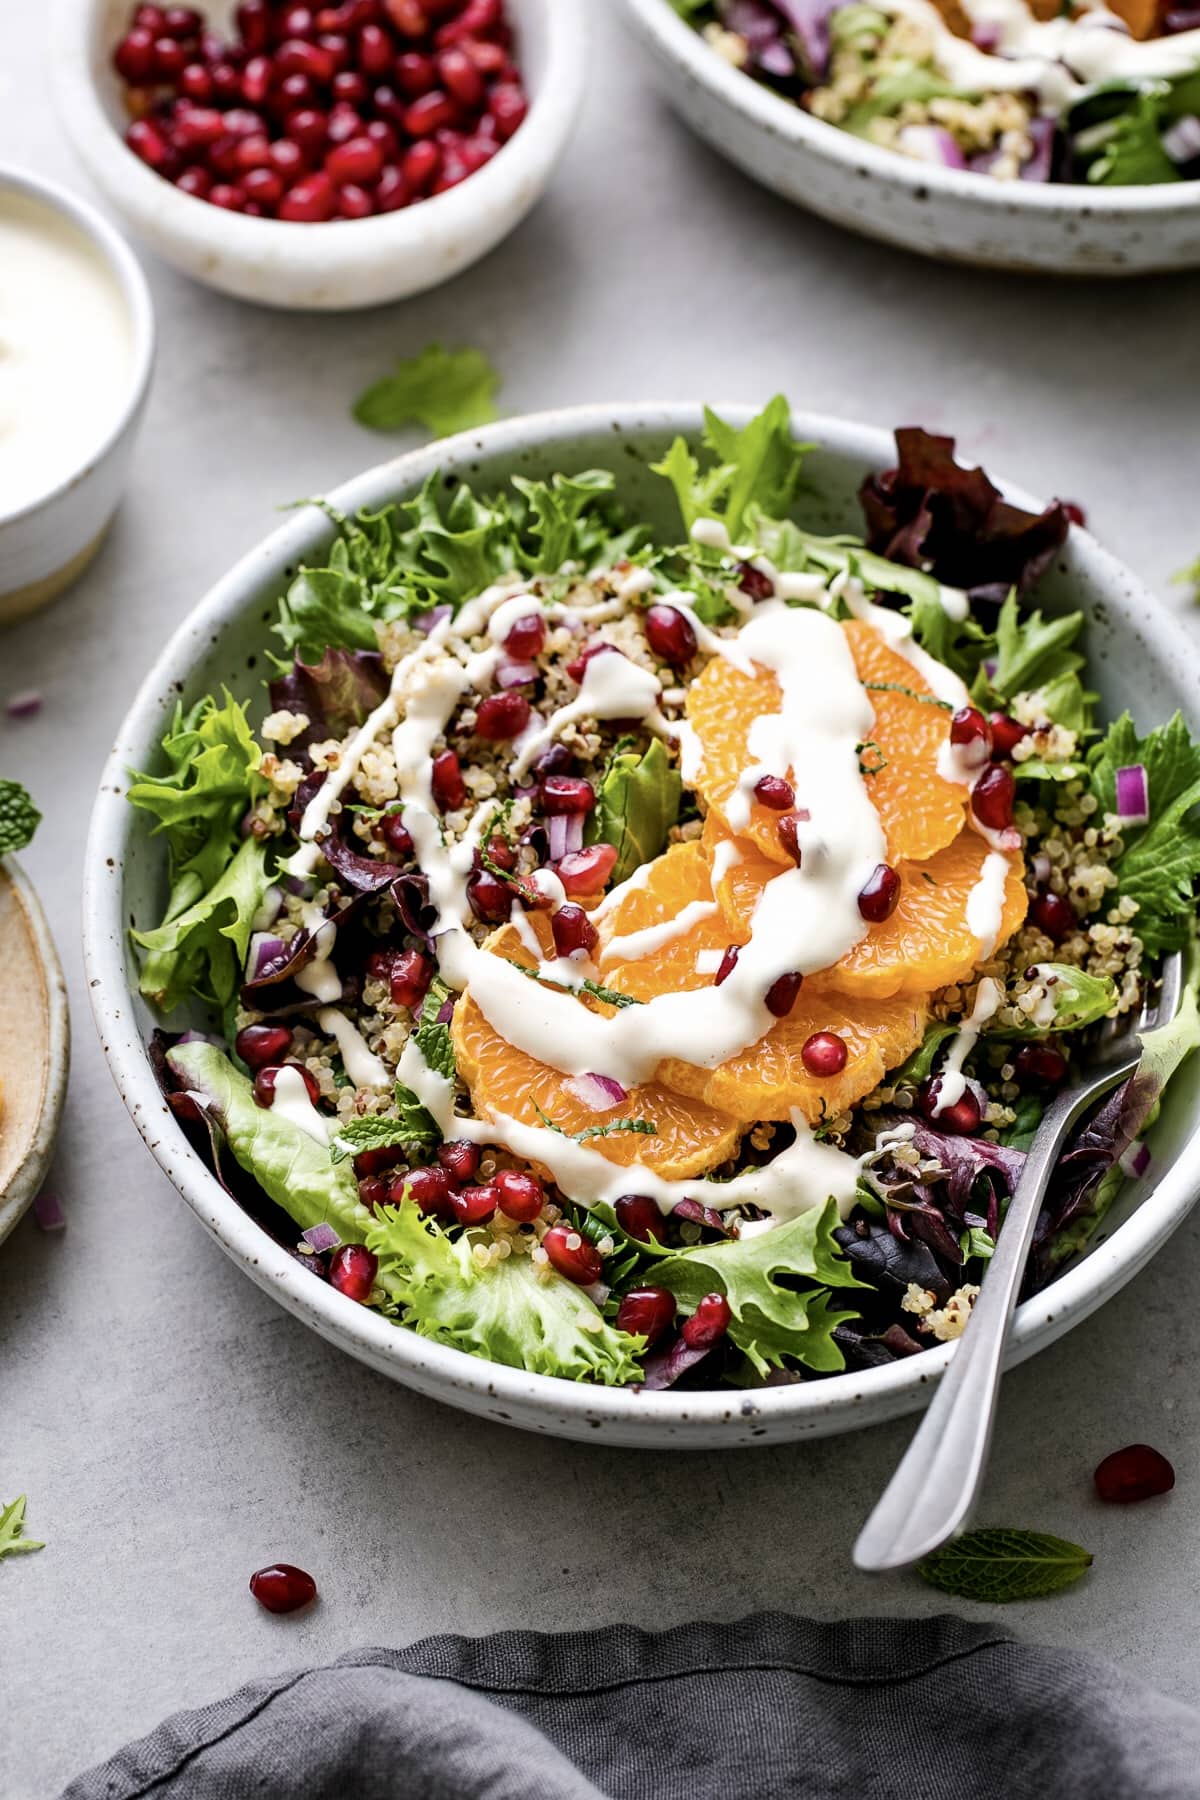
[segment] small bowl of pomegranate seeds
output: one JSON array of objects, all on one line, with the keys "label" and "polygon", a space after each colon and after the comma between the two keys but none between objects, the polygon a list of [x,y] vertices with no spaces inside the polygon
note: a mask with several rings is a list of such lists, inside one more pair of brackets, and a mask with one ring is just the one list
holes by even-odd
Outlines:
[{"label": "small bowl of pomegranate seeds", "polygon": [[257,0],[199,8],[73,0],[64,10],[57,74],[63,119],[96,179],[133,229],[176,267],[208,284],[249,300],[297,308],[346,309],[400,299],[448,279],[486,253],[522,219],[549,181],[579,108],[585,55],[583,0],[344,0],[324,6]]},{"label": "small bowl of pomegranate seeds", "polygon": [[[123,727],[95,807],[85,907],[89,983],[110,1064],[152,1151],[196,1212],[248,1273],[322,1333],[395,1378],[489,1416],[572,1436],[698,1447],[844,1430],[921,1405],[968,1322],[1039,1120],[1107,1027],[1152,992],[1166,949],[1194,931],[1200,855],[1197,659],[1140,585],[1089,538],[1065,503],[1038,504],[956,459],[954,440],[794,415],[780,396],[757,414],[587,409],[506,423],[377,468],[287,523],[208,597],[162,656]],[[1014,1328],[1014,1356],[1027,1355],[1091,1311],[1142,1266],[1194,1203],[1200,1159],[1200,1019],[1191,987],[1175,1020],[1146,1033],[1139,1072],[1081,1120],[1054,1174]]]}]

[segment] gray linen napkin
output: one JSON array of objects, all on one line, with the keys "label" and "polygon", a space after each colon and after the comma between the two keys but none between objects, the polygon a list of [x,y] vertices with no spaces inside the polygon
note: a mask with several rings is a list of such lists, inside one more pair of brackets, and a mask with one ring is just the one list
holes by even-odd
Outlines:
[{"label": "gray linen napkin", "polygon": [[651,1635],[625,1626],[555,1636],[513,1631],[482,1639],[436,1636],[404,1650],[365,1649],[325,1666],[258,1680],[218,1703],[176,1716],[67,1788],[62,1800],[393,1800],[913,1800],[1193,1800],[1200,1795],[1200,1715],[1089,1654],[1016,1643],[1001,1630],[948,1617],[917,1621],[863,1619],[831,1624],[764,1613],[732,1625],[701,1623]]}]

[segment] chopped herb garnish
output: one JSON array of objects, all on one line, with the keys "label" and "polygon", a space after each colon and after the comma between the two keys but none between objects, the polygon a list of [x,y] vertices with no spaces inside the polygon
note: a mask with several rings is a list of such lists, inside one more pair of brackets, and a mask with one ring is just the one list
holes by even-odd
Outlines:
[{"label": "chopped herb garnish", "polygon": [[564,992],[575,994],[585,992],[597,999],[618,1009],[644,1003],[633,996],[610,989],[590,979],[585,979],[576,987],[545,975],[541,970],[519,962],[515,959],[509,958],[510,963],[528,977]]}]

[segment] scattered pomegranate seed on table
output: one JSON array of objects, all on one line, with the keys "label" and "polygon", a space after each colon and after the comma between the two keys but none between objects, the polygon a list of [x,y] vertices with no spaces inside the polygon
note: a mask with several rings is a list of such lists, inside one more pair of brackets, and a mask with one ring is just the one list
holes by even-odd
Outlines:
[{"label": "scattered pomegranate seed on table", "polygon": [[1175,1471],[1170,1462],[1153,1447],[1143,1444],[1132,1444],[1105,1457],[1094,1471],[1094,1483],[1099,1499],[1111,1503],[1130,1503],[1161,1495],[1171,1490],[1175,1483]]},{"label": "scattered pomegranate seed on table", "polygon": [[455,187],[485,165],[517,131],[529,110],[503,0],[345,0],[337,6],[313,8],[265,0],[247,0],[235,10],[232,38],[207,30],[197,9],[136,5],[111,60],[127,91],[126,144],[148,167],[192,196],[232,212],[305,224],[359,218],[397,210]]},{"label": "scattered pomegranate seed on table", "polygon": [[279,1563],[256,1571],[251,1577],[249,1583],[250,1591],[263,1608],[275,1614],[286,1614],[297,1610],[311,1603],[317,1596],[316,1583],[309,1573],[293,1565]]}]

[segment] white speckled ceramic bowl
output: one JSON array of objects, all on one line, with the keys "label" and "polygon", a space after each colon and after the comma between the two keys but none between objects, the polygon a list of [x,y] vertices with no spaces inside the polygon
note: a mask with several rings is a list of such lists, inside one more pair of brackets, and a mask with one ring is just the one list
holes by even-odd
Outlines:
[{"label": "white speckled ceramic bowl", "polygon": [[[139,996],[128,926],[159,917],[166,890],[165,852],[125,799],[128,769],[154,766],[165,723],[181,694],[186,705],[222,683],[266,712],[261,683],[266,628],[292,571],[327,545],[331,526],[312,508],[289,518],[214,587],[168,644],[135,698],[103,776],[86,852],[84,915],[88,984],[104,1050],[125,1103],[157,1161],[213,1236],[252,1278],[321,1334],[396,1380],[477,1413],[537,1431],[648,1446],[731,1446],[845,1431],[923,1406],[951,1352],[941,1347],[881,1369],[749,1393],[640,1393],[573,1384],[484,1362],[399,1329],[312,1276],[238,1207],[190,1147],[162,1099],[145,1048],[156,1021]],[[648,471],[676,433],[700,439],[700,408],[587,407],[510,421],[423,449],[366,472],[331,496],[344,511],[411,496],[435,470],[488,489],[517,472],[537,478],[598,465],[615,470],[619,494],[635,516],[678,536],[679,524],[667,486]],[[1137,580],[1086,534],[1073,530],[1063,554],[1041,584],[1038,601],[1050,611],[1085,608],[1090,677],[1111,713],[1128,706],[1143,722],[1162,720],[1176,705],[1200,719],[1200,678],[1195,650]],[[1137,1272],[1185,1217],[1200,1185],[1200,1066],[1199,1061],[1176,1081],[1155,1132],[1155,1182],[1127,1200],[1102,1243],[1017,1313],[1010,1360],[1021,1360],[1061,1335]],[[812,493],[801,513],[806,524],[825,533],[860,527],[856,492],[865,473],[895,460],[888,433],[825,418],[797,415],[795,434],[818,445],[807,464]],[[726,416],[744,424],[746,408],[729,408]]]},{"label": "white speckled ceramic bowl", "polygon": [[865,141],[813,117],[721,59],[666,0],[625,0],[630,24],[649,53],[662,88],[674,108],[701,137],[743,169],[786,198],[852,230],[933,257],[997,269],[1077,276],[1127,276],[1200,265],[1200,181],[1116,188],[1004,182],[919,161]]},{"label": "white speckled ceramic bowl", "polygon": [[[586,55],[585,0],[508,0],[532,104],[525,122],[494,159],[453,190],[400,211],[359,221],[304,224],[247,217],[198,201],[155,174],[124,145],[122,91],[109,59],[130,14],[129,0],[59,0],[52,64],[60,117],[94,178],[133,232],[172,265],[205,284],[250,301],[297,309],[344,310],[381,304],[422,292],[460,273],[506,237],[539,199],[558,162],[581,103]],[[233,0],[217,0],[203,9],[219,30],[233,12]]]},{"label": "white speckled ceramic bowl", "polygon": [[9,1234],[39,1192],[50,1160],[66,1094],[69,1063],[69,1012],[63,974],[43,911],[30,883],[13,858],[0,859],[0,958],[7,974],[0,992],[0,1243]]},{"label": "white speckled ceramic bowl", "polygon": [[118,233],[90,206],[56,184],[9,165],[0,165],[0,191],[7,191],[63,217],[106,265],[128,313],[132,350],[126,397],[104,436],[44,494],[14,509],[6,510],[0,494],[0,623],[15,621],[49,603],[83,572],[97,551],[123,493],[153,370],[155,331],[150,294],[137,260]]}]

